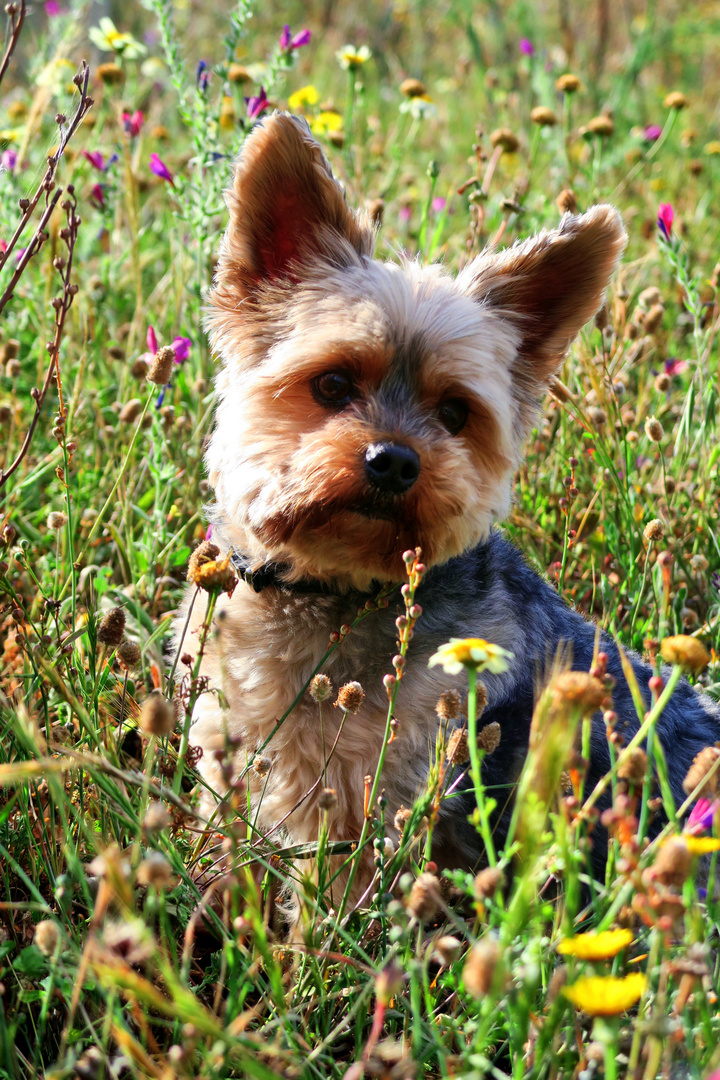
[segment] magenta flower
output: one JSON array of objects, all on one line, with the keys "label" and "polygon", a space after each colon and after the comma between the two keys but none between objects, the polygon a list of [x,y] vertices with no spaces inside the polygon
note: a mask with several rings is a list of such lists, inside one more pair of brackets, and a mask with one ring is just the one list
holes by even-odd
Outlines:
[{"label": "magenta flower", "polygon": [[8,172],[13,173],[16,167],[18,155],[14,149],[6,149],[2,154],[0,161],[0,166]]},{"label": "magenta flower", "polygon": [[665,373],[672,377],[685,371],[688,366],[687,361],[672,357],[665,360],[664,365]]},{"label": "magenta flower", "polygon": [[150,154],[150,160],[149,167],[151,172],[174,186],[173,175],[155,151]]},{"label": "magenta flower", "polygon": [[654,142],[659,138],[662,133],[662,126],[655,124],[649,124],[644,129],[643,137],[646,142]]},{"label": "magenta flower", "polygon": [[158,350],[158,341],[153,326],[149,326],[147,332],[146,338],[148,349],[153,356]]},{"label": "magenta flower", "polygon": [[188,337],[176,336],[171,344],[175,354],[175,363],[180,364],[188,358],[192,342]]},{"label": "magenta flower", "polygon": [[44,7],[45,12],[48,17],[52,17],[60,15],[62,12],[58,0],[46,0]]},{"label": "magenta flower", "polygon": [[89,161],[94,168],[101,172],[105,171],[105,161],[103,155],[98,151],[89,152],[83,149],[82,153],[85,158]]},{"label": "magenta flower", "polygon": [[125,133],[132,138],[137,137],[141,130],[144,122],[144,115],[140,110],[136,110],[134,113],[122,112],[122,120]]},{"label": "magenta flower", "polygon": [[248,119],[253,120],[257,119],[268,106],[269,104],[264,87],[261,87],[259,95],[244,99],[247,107]]},{"label": "magenta flower", "polygon": [[703,797],[697,800],[693,807],[684,829],[686,834],[695,835],[706,831],[712,828],[715,814],[720,807],[720,800],[716,799],[711,801],[710,799]]},{"label": "magenta flower", "polygon": [[106,204],[104,189],[104,185],[97,183],[92,186],[90,198],[93,203],[100,209],[104,209]]},{"label": "magenta flower", "polygon": [[4,239],[0,239],[0,254],[4,254],[7,250],[8,246],[6,241]]},{"label": "magenta flower", "polygon": [[441,196],[437,196],[433,198],[431,204],[431,208],[434,213],[440,213],[445,210],[447,206],[447,202],[445,198]]},{"label": "magenta flower", "polygon": [[400,207],[399,214],[400,223],[404,224],[408,223],[411,217],[411,209],[409,205],[404,205]]},{"label": "magenta flower", "polygon": [[674,217],[674,211],[672,205],[668,203],[660,203],[658,210],[657,223],[660,231],[667,241],[669,240],[672,228]]},{"label": "magenta flower", "polygon": [[520,51],[523,55],[530,56],[534,55],[535,51],[534,47],[532,43],[529,39],[525,38],[521,38],[519,43],[519,47]]},{"label": "magenta flower", "polygon": [[279,46],[282,52],[290,52],[309,44],[311,37],[311,31],[308,29],[304,29],[292,37],[289,25],[285,25],[279,41]]}]

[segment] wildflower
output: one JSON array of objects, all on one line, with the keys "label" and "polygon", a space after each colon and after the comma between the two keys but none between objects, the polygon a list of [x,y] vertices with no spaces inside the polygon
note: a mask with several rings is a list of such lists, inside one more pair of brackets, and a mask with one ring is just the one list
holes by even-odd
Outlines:
[{"label": "wildflower", "polygon": [[649,417],[645,422],[644,426],[647,437],[653,442],[658,443],[662,440],[664,433],[661,422],[656,417]]},{"label": "wildflower", "polygon": [[426,87],[420,80],[413,78],[407,78],[401,83],[399,88],[402,95],[408,98],[422,97],[427,94]]},{"label": "wildflower", "polygon": [[333,692],[333,686],[329,676],[322,674],[318,674],[312,678],[308,691],[312,699],[319,703],[329,699]]},{"label": "wildflower", "polygon": [[477,902],[481,902],[494,896],[498,888],[504,886],[504,875],[501,869],[497,867],[488,867],[481,871],[475,876],[473,884],[473,891],[474,897]]},{"label": "wildflower", "polygon": [[67,523],[68,519],[66,514],[61,511],[53,511],[48,515],[47,524],[48,528],[53,531],[60,531]]},{"label": "wildflower", "polygon": [[655,303],[650,308],[643,316],[642,323],[647,334],[654,334],[661,324],[665,309],[662,303]]},{"label": "wildflower", "polygon": [[122,642],[118,648],[117,653],[117,658],[120,665],[124,670],[129,670],[137,664],[141,656],[141,650],[137,643],[133,641],[128,640]]},{"label": "wildflower", "polygon": [[491,722],[483,727],[479,733],[477,739],[478,744],[484,751],[486,755],[491,755],[497,748],[501,740],[501,729],[499,723],[495,722]]},{"label": "wildflower", "polygon": [[697,553],[690,558],[690,565],[693,572],[699,574],[706,572],[709,566],[707,558],[700,553]]},{"label": "wildflower", "polygon": [[125,132],[130,138],[134,138],[138,136],[143,125],[144,121],[144,116],[141,110],[137,110],[131,114],[124,110],[121,118]]},{"label": "wildflower", "polygon": [[531,56],[535,54],[535,49],[532,43],[529,39],[525,38],[521,38],[519,44],[519,49],[522,54],[527,56]]},{"label": "wildflower", "polygon": [[675,358],[667,358],[664,363],[665,373],[671,377],[683,372],[687,369],[688,365],[686,361]]},{"label": "wildflower", "polygon": [[487,670],[496,675],[507,670],[514,655],[499,646],[478,638],[457,639],[453,638],[446,644],[441,646],[428,661],[428,666],[432,667],[441,664],[446,674],[459,674],[464,667],[482,671]]},{"label": "wildflower", "polygon": [[175,726],[176,717],[173,705],[158,691],[149,695],[143,703],[138,720],[138,726],[144,734],[161,738],[171,733]]},{"label": "wildflower", "polygon": [[104,17],[99,20],[99,26],[90,28],[88,35],[90,39],[101,51],[114,52],[128,59],[136,59],[146,53],[146,47],[135,39],[131,34],[119,32],[110,18]]},{"label": "wildflower", "polygon": [[402,102],[400,106],[400,112],[410,114],[413,119],[421,119],[435,114],[437,110],[435,105],[428,93],[417,96],[411,97]]},{"label": "wildflower", "polygon": [[632,942],[634,934],[630,929],[617,929],[598,933],[590,932],[563,939],[557,946],[557,950],[560,954],[572,956],[585,960],[602,960],[614,957]]},{"label": "wildflower", "polygon": [[591,976],[581,978],[572,985],[564,987],[562,992],[575,1006],[592,1016],[613,1016],[626,1011],[640,999],[647,986],[647,978],[645,974],[636,972],[622,978]]},{"label": "wildflower", "polygon": [[485,996],[491,990],[496,970],[501,956],[499,943],[493,938],[488,937],[480,941],[471,949],[463,969],[462,977],[466,990],[477,997]]},{"label": "wildflower", "polygon": [[149,366],[147,380],[159,386],[165,386],[169,381],[172,370],[172,366],[175,362],[175,351],[172,346],[164,346],[156,352]]},{"label": "wildflower", "polygon": [[551,108],[544,106],[539,106],[532,109],[531,114],[531,121],[540,126],[554,126],[557,122],[557,115]]},{"label": "wildflower", "polygon": [[343,120],[341,115],[333,110],[324,110],[310,121],[310,126],[313,133],[320,135],[326,135],[341,134]]},{"label": "wildflower", "polygon": [[62,13],[58,0],[46,0],[44,6],[45,14],[49,17],[54,17],[59,15]]},{"label": "wildflower", "polygon": [[449,763],[454,766],[460,766],[466,763],[470,760],[469,754],[467,730],[462,728],[452,732],[448,741],[446,752],[446,758]]},{"label": "wildflower", "polygon": [[717,794],[720,779],[717,768],[713,768],[720,757],[720,748],[713,746],[707,746],[695,756],[683,782],[683,788],[689,795],[701,785],[698,792],[699,797]]},{"label": "wildflower", "polygon": [[512,153],[516,151],[520,145],[517,136],[509,129],[505,128],[501,128],[493,131],[490,136],[490,140],[494,148],[500,146],[505,153]]},{"label": "wildflower", "polygon": [[229,65],[227,73],[227,77],[230,82],[237,83],[242,83],[252,81],[251,76],[248,70],[245,66],[235,63]]},{"label": "wildflower", "polygon": [[317,104],[319,100],[319,93],[317,89],[314,85],[308,85],[299,89],[289,96],[288,101],[288,106],[291,111],[302,111],[308,106],[313,106]]},{"label": "wildflower", "polygon": [[665,525],[661,519],[657,518],[647,523],[643,532],[644,539],[647,543],[662,540],[664,536]]},{"label": "wildflower", "polygon": [[712,828],[717,811],[720,809],[720,799],[713,799],[712,801],[706,797],[700,797],[694,805],[686,823],[684,831],[687,835],[696,835],[707,830]]},{"label": "wildflower", "polygon": [[433,949],[436,957],[442,965],[446,965],[455,962],[461,955],[463,948],[463,944],[461,940],[453,935],[441,935],[433,944]]},{"label": "wildflower", "polygon": [[133,398],[128,401],[119,412],[118,418],[121,423],[133,423],[141,413],[143,408],[143,404],[141,400],[137,398]]},{"label": "wildflower", "polygon": [[651,143],[656,141],[662,133],[662,126],[655,124],[649,124],[644,128],[643,135],[644,140]]},{"label": "wildflower", "polygon": [[5,149],[0,158],[0,169],[8,172],[13,173],[16,167],[18,155],[16,150],[12,149]]},{"label": "wildflower", "polygon": [[605,115],[599,115],[590,119],[586,127],[588,133],[608,137],[614,133],[614,124],[611,118]]},{"label": "wildflower", "polygon": [[444,197],[440,196],[436,196],[431,203],[431,210],[435,213],[440,213],[447,209],[447,201]]},{"label": "wildflower", "polygon": [[90,163],[94,168],[101,172],[105,171],[107,167],[102,153],[98,151],[92,151],[82,150],[82,154]]},{"label": "wildflower", "polygon": [[663,885],[681,887],[690,874],[692,863],[692,854],[688,846],[687,839],[693,839],[679,836],[671,836],[665,842],[660,849],[654,863],[647,872],[649,879],[658,882]]},{"label": "wildflower", "polygon": [[237,576],[230,562],[230,554],[218,559],[219,549],[213,544],[204,540],[195,550],[191,556],[188,565],[187,580],[208,592],[226,592],[231,597],[237,583]]},{"label": "wildflower", "polygon": [[98,209],[102,210],[106,207],[105,190],[105,184],[97,183],[92,186],[90,196],[90,200]]},{"label": "wildflower", "polygon": [[686,669],[697,673],[707,666],[710,661],[710,656],[702,643],[695,638],[685,635],[679,635],[665,638],[661,645],[661,656],[669,664],[677,664]]},{"label": "wildflower", "polygon": [[53,955],[60,940],[60,933],[57,924],[51,920],[43,920],[35,926],[34,943],[44,956],[49,957]]},{"label": "wildflower", "polygon": [[704,145],[704,152],[709,155],[712,156],[720,154],[720,141],[713,140]]},{"label": "wildflower", "polygon": [[197,64],[196,73],[196,87],[201,94],[205,93],[208,87],[210,78],[212,73],[205,60],[201,59]]},{"label": "wildflower", "polygon": [[555,86],[558,91],[563,93],[570,94],[579,91],[582,87],[580,79],[575,74],[567,73],[560,76],[555,82]]},{"label": "wildflower", "polygon": [[107,85],[119,85],[123,83],[125,79],[125,72],[119,65],[113,62],[107,62],[97,66],[96,73],[98,78]]},{"label": "wildflower", "polygon": [[324,812],[328,812],[334,809],[338,805],[338,800],[336,790],[331,788],[323,788],[318,799],[318,808]]},{"label": "wildflower", "polygon": [[691,855],[702,855],[712,853],[720,850],[720,839],[712,837],[703,837],[688,835],[685,840],[688,851]]},{"label": "wildflower", "polygon": [[350,713],[355,714],[359,711],[365,697],[365,693],[360,683],[355,680],[346,684],[340,688],[335,705]]},{"label": "wildflower", "polygon": [[336,57],[342,68],[346,70],[357,70],[370,59],[372,55],[370,50],[365,44],[358,48],[348,44],[340,50],[336,52]]},{"label": "wildflower", "polygon": [[406,906],[411,915],[421,921],[429,921],[436,915],[441,905],[442,898],[439,880],[434,874],[423,871],[414,882],[411,888],[406,902]]},{"label": "wildflower", "polygon": [[673,109],[679,111],[686,107],[687,103],[687,99],[683,93],[679,91],[675,91],[668,94],[664,101],[665,108]]},{"label": "wildflower", "polygon": [[187,359],[192,343],[190,338],[180,336],[176,336],[171,344],[174,354],[174,362],[179,365]]},{"label": "wildflower", "polygon": [[280,51],[287,53],[291,52],[307,45],[311,39],[311,30],[305,29],[292,36],[288,25],[285,24],[279,42]]},{"label": "wildflower", "polygon": [[555,678],[550,685],[553,700],[557,706],[568,705],[579,709],[583,715],[590,715],[600,707],[607,695],[607,690],[601,681],[588,673],[577,671],[563,671]]},{"label": "wildflower", "polygon": [[139,865],[137,873],[137,880],[140,885],[160,890],[172,887],[176,880],[169,862],[166,857],[159,852],[150,852]]},{"label": "wildflower", "polygon": [[97,640],[102,644],[114,648],[120,645],[123,638],[126,621],[124,609],[120,607],[115,607],[108,612],[101,620],[97,632]]},{"label": "wildflower", "polygon": [[660,231],[666,239],[670,239],[674,217],[674,211],[672,205],[668,203],[661,203],[658,210],[657,223]]},{"label": "wildflower", "polygon": [[450,690],[444,692],[440,697],[436,706],[436,713],[441,720],[448,721],[452,721],[458,719],[462,713],[462,700],[460,694],[457,690]]},{"label": "wildflower", "polygon": [[155,951],[155,942],[144,920],[140,918],[134,918],[121,922],[108,922],[103,931],[102,942],[105,947],[118,958],[131,965],[140,964],[150,959]]},{"label": "wildflower", "polygon": [[143,820],[143,828],[147,834],[151,834],[158,833],[169,826],[172,822],[171,815],[163,804],[157,800],[153,800],[149,804]]},{"label": "wildflower", "polygon": [[173,175],[155,151],[150,154],[150,162],[149,167],[151,172],[174,186]]},{"label": "wildflower", "polygon": [[268,106],[269,104],[264,87],[260,86],[260,94],[244,99],[247,109],[247,113],[248,119],[253,120],[257,119]]}]

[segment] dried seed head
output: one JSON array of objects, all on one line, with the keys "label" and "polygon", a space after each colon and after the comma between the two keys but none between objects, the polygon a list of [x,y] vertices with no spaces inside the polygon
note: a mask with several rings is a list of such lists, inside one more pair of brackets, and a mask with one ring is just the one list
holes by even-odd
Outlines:
[{"label": "dried seed head", "polygon": [[172,822],[172,818],[166,807],[160,802],[156,800],[149,804],[143,820],[143,828],[146,833],[153,834],[157,833],[170,826]]},{"label": "dried seed head", "polygon": [[446,751],[446,758],[448,762],[454,766],[460,766],[469,761],[469,755],[467,731],[464,727],[453,731],[449,738]]},{"label": "dried seed head", "polygon": [[436,707],[436,712],[439,718],[447,722],[457,720],[462,714],[462,698],[458,691],[453,689],[448,691],[443,692],[438,700]]},{"label": "dried seed head", "polygon": [[253,770],[261,779],[268,775],[273,763],[271,758],[262,756],[256,756],[253,761]]},{"label": "dried seed head", "polygon": [[495,722],[491,722],[483,727],[479,733],[477,739],[478,745],[484,750],[486,755],[491,755],[497,748],[501,740],[501,728],[499,723]]},{"label": "dried seed head", "polygon": [[500,947],[495,939],[487,937],[476,944],[470,951],[463,970],[462,977],[466,990],[478,998],[487,995],[491,990],[496,969],[501,956]]},{"label": "dried seed head", "polygon": [[720,748],[713,746],[707,746],[696,755],[690,768],[683,782],[683,788],[690,795],[699,785],[703,785],[696,794],[696,798],[705,797],[713,797],[717,794],[720,781],[717,769],[708,779],[708,775],[720,756]]},{"label": "dried seed head", "polygon": [[683,627],[689,628],[697,624],[698,620],[698,614],[694,609],[688,606],[682,606],[680,613],[680,617]]},{"label": "dried seed head", "polygon": [[157,890],[162,890],[172,887],[175,883],[176,879],[169,862],[166,857],[159,852],[150,852],[142,861],[138,867],[137,880],[140,885],[147,887],[152,887]]},{"label": "dried seed head", "polygon": [[66,514],[61,511],[52,511],[47,518],[47,525],[49,529],[57,532],[66,526],[68,518]]},{"label": "dried seed head", "polygon": [[608,695],[607,690],[601,681],[588,673],[576,671],[566,671],[557,676],[552,682],[552,691],[555,704],[559,706],[570,706],[580,709],[583,715],[588,715],[597,710]]},{"label": "dried seed head", "polygon": [[126,640],[121,643],[116,654],[120,665],[124,670],[129,670],[137,664],[141,656],[141,651],[139,646],[135,641]]},{"label": "dried seed head", "polygon": [[647,523],[643,532],[644,539],[648,543],[662,540],[665,534],[665,526],[663,520],[659,519],[653,519]]},{"label": "dried seed head", "polygon": [[133,423],[141,413],[143,409],[143,404],[140,399],[135,398],[128,401],[120,410],[118,418],[123,423]]},{"label": "dried seed head", "polygon": [[559,210],[563,214],[567,213],[576,214],[578,211],[578,205],[574,189],[568,188],[562,190],[559,194],[556,200],[556,204]]},{"label": "dried seed head", "polygon": [[443,935],[434,942],[433,951],[441,964],[446,965],[453,963],[460,957],[463,949],[463,942],[458,938],[452,935]]},{"label": "dried seed head", "polygon": [[656,417],[650,417],[645,422],[645,433],[651,441],[658,443],[662,440],[664,433],[661,422]]},{"label": "dried seed head", "polygon": [[313,700],[319,703],[324,701],[331,697],[334,691],[332,683],[328,676],[323,674],[319,674],[314,676],[310,683],[308,692]]},{"label": "dried seed head", "polygon": [[614,132],[614,123],[610,117],[602,114],[590,119],[586,125],[587,131],[593,134],[606,137],[611,136]]},{"label": "dried seed head", "polygon": [[582,86],[580,79],[574,73],[567,73],[560,76],[555,83],[555,88],[560,92],[571,94],[580,90]]},{"label": "dried seed head", "polygon": [[148,381],[160,386],[167,384],[173,369],[175,358],[175,352],[172,346],[167,345],[160,348],[151,361],[147,377]]},{"label": "dried seed head", "polygon": [[656,376],[654,383],[656,390],[662,393],[666,393],[669,389],[671,385],[671,377],[666,373],[662,372]]},{"label": "dried seed head", "polygon": [[426,87],[420,80],[413,78],[406,78],[400,85],[400,91],[405,97],[412,98],[421,97],[426,94]]},{"label": "dried seed head", "polygon": [[638,299],[638,305],[645,310],[649,310],[652,306],[661,302],[661,294],[659,289],[654,286],[649,286],[640,293]]},{"label": "dried seed head", "polygon": [[412,815],[412,811],[402,806],[396,811],[394,818],[393,824],[396,831],[401,835],[406,824],[410,819]]},{"label": "dried seed head", "polygon": [[544,106],[539,106],[532,109],[531,114],[531,121],[540,126],[554,126],[557,122],[557,117],[555,113],[551,108]]},{"label": "dried seed head", "polygon": [[693,858],[684,839],[679,836],[673,836],[668,839],[660,849],[653,865],[649,870],[648,875],[651,879],[663,885],[681,887],[690,874]]},{"label": "dried seed head", "polygon": [[214,561],[220,555],[220,550],[216,545],[206,539],[200,543],[192,553],[189,559],[186,579],[193,584],[199,584],[197,577],[199,571],[206,563]]},{"label": "dried seed head", "polygon": [[228,68],[227,77],[230,82],[237,83],[243,83],[252,81],[252,77],[251,74],[246,67],[237,63],[231,63]]},{"label": "dried seed head", "polygon": [[473,885],[473,892],[476,901],[481,902],[493,896],[499,887],[502,887],[504,883],[504,876],[502,870],[497,867],[487,867],[476,875]]},{"label": "dried seed head", "polygon": [[687,100],[685,95],[679,91],[675,91],[668,94],[664,100],[664,104],[666,108],[677,110],[681,110],[687,106]]},{"label": "dried seed head", "polygon": [[321,792],[318,798],[318,806],[321,811],[331,811],[337,806],[338,800],[336,791],[332,788],[324,788]]},{"label": "dried seed head", "polygon": [[494,148],[500,146],[504,152],[511,153],[517,151],[520,145],[519,140],[515,134],[508,128],[501,128],[493,131],[490,136],[490,140]]},{"label": "dried seed head", "polygon": [[175,725],[175,707],[158,691],[149,695],[143,703],[138,720],[138,726],[145,735],[161,738],[171,733]]},{"label": "dried seed head", "polygon": [[6,361],[17,358],[19,354],[20,342],[16,339],[8,339],[2,347],[1,351],[2,359]]},{"label": "dried seed head", "polygon": [[695,638],[685,635],[678,635],[663,639],[661,646],[661,654],[666,663],[679,665],[686,669],[697,673],[705,668],[710,661],[710,655],[702,643]]},{"label": "dried seed head", "polygon": [[126,622],[125,612],[123,608],[117,607],[110,610],[101,620],[97,632],[97,640],[102,644],[111,647],[118,647],[122,641]]},{"label": "dried seed head", "polygon": [[644,315],[642,320],[644,329],[647,334],[654,334],[660,326],[664,315],[665,309],[661,303],[657,303],[652,305],[648,311]]},{"label": "dried seed head", "polygon": [[429,921],[435,916],[440,908],[442,897],[439,879],[434,875],[424,871],[418,877],[413,884],[406,902],[406,906],[411,915],[421,921]]},{"label": "dried seed head", "polygon": [[237,577],[231,564],[229,554],[222,559],[218,558],[220,552],[218,547],[209,541],[204,541],[199,544],[190,557],[186,576],[188,581],[209,592],[215,591],[219,592],[224,591],[231,595],[237,583]]},{"label": "dried seed head", "polygon": [[588,409],[588,417],[593,426],[597,429],[601,429],[607,424],[607,414],[601,407],[592,407]]},{"label": "dried seed head", "polygon": [[149,370],[149,366],[146,360],[142,358],[137,358],[131,366],[131,373],[135,378],[144,379],[147,375]]},{"label": "dried seed head", "polygon": [[118,85],[124,82],[125,75],[123,69],[118,65],[114,63],[104,63],[97,66],[96,73],[99,79],[107,85]]},{"label": "dried seed head", "polygon": [[619,761],[617,773],[618,777],[634,787],[639,787],[644,781],[647,770],[647,756],[643,748],[637,747],[622,752]]},{"label": "dried seed head", "polygon": [[365,697],[365,693],[360,683],[355,680],[346,684],[340,688],[335,705],[352,714],[357,713],[362,705],[363,701]]},{"label": "dried seed head", "polygon": [[60,940],[60,933],[58,927],[54,921],[50,920],[43,920],[35,926],[34,943],[44,956],[49,957],[53,955]]},{"label": "dried seed head", "polygon": [[697,574],[705,573],[708,569],[709,563],[706,557],[702,553],[697,553],[691,557],[690,564],[692,571]]}]

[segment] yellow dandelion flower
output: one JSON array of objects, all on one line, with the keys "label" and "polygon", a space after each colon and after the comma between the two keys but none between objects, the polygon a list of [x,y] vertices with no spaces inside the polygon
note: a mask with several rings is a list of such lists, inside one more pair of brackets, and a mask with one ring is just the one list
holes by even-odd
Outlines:
[{"label": "yellow dandelion flower", "polygon": [[720,850],[720,839],[712,837],[685,836],[685,843],[688,850],[692,855],[700,855],[714,852]]},{"label": "yellow dandelion flower", "polygon": [[311,85],[307,85],[299,89],[289,96],[288,101],[289,110],[294,111],[303,110],[308,106],[313,106],[317,104],[319,100],[319,93],[315,86]]},{"label": "yellow dandelion flower", "polygon": [[323,135],[342,130],[343,119],[341,115],[333,110],[329,110],[320,113],[310,121],[310,126],[313,133]]},{"label": "yellow dandelion flower", "polygon": [[458,674],[464,667],[498,674],[507,670],[513,654],[499,646],[478,638],[457,639],[453,638],[446,644],[441,646],[427,662],[430,667],[440,664],[447,674]]},{"label": "yellow dandelion flower", "polygon": [[647,976],[642,973],[633,973],[623,978],[590,976],[582,978],[570,986],[563,987],[563,994],[579,1009],[592,1016],[612,1016],[624,1012],[639,1001],[647,986]]},{"label": "yellow dandelion flower", "polygon": [[563,955],[573,956],[585,960],[600,960],[612,958],[633,941],[633,932],[628,929],[617,929],[598,933],[590,932],[563,939],[557,946],[557,951]]},{"label": "yellow dandelion flower", "polygon": [[709,155],[716,155],[720,154],[720,141],[714,140],[707,143],[704,147],[704,152]]},{"label": "yellow dandelion flower", "polygon": [[358,48],[352,45],[348,44],[336,53],[336,57],[342,68],[345,69],[356,70],[368,61],[372,55],[370,49],[365,45]]}]

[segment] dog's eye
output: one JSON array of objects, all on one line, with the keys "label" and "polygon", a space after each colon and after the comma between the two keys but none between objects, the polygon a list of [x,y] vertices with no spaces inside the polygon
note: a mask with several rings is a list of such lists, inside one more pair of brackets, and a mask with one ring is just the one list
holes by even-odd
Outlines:
[{"label": "dog's eye", "polygon": [[313,380],[312,385],[313,392],[316,398],[321,404],[336,405],[346,405],[352,397],[354,388],[352,379],[348,373],[343,371],[334,371],[324,373]]},{"label": "dog's eye", "polygon": [[447,399],[438,406],[436,414],[441,423],[451,435],[457,435],[462,429],[467,421],[468,413],[468,407],[465,402],[460,399]]}]

